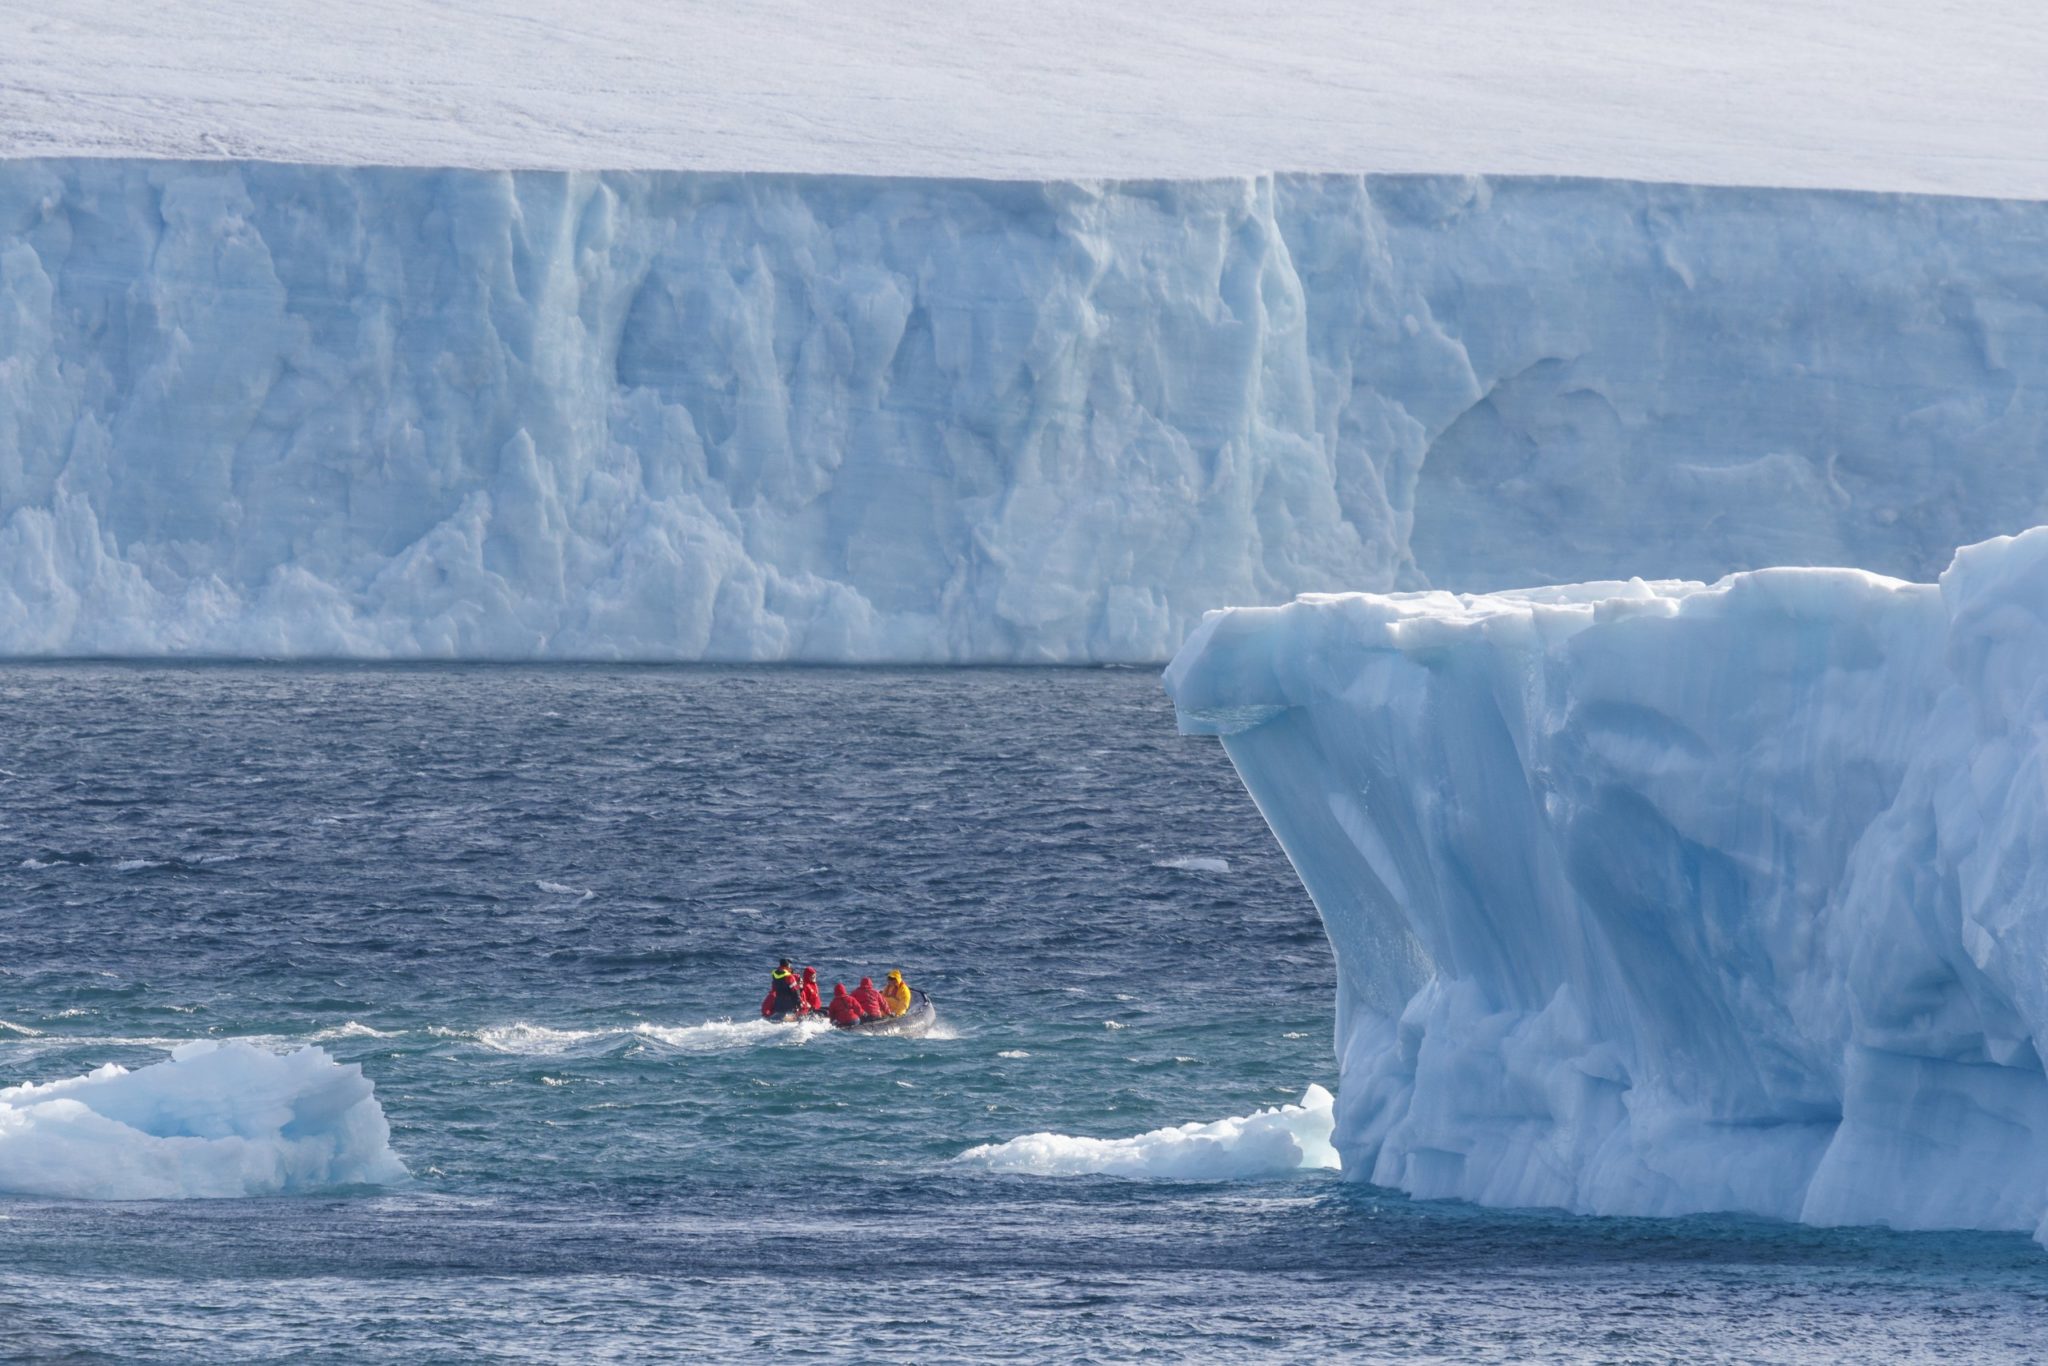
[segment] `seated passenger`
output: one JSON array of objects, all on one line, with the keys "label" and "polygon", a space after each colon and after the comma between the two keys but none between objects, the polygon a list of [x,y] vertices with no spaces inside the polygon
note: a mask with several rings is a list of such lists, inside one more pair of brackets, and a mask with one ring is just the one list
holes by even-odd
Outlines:
[{"label": "seated passenger", "polygon": [[835,984],[834,994],[827,1007],[827,1013],[832,1024],[837,1027],[848,1028],[860,1022],[863,1017],[863,1011],[841,982]]},{"label": "seated passenger", "polygon": [[852,998],[868,1018],[888,1018],[890,1012],[880,994],[874,986],[870,977],[863,977],[858,988],[852,993]]},{"label": "seated passenger", "polygon": [[893,970],[888,973],[886,982],[880,993],[891,1017],[900,1016],[907,1012],[913,999],[911,990],[904,981],[900,970]]},{"label": "seated passenger", "polygon": [[815,967],[804,967],[799,988],[802,999],[801,1014],[815,1013],[823,1009],[818,981]]}]

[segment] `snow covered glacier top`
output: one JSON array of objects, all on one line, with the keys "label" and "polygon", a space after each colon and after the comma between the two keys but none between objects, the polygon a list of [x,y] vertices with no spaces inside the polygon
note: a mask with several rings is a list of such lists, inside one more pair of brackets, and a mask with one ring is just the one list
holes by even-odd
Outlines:
[{"label": "snow covered glacier top", "polygon": [[359,0],[211,0],[148,6],[112,0],[13,0],[0,11],[0,156],[135,156],[505,168],[757,170],[1029,179],[1232,176],[1284,171],[1572,174],[1711,184],[1757,184],[2048,197],[2048,32],[2031,0],[1945,5],[1912,0],[1518,3],[1514,0],[1296,0],[1277,6],[1214,0],[1123,7],[1082,0],[997,0],[987,3],[659,0]]},{"label": "snow covered glacier top", "polygon": [[1321,910],[1339,961],[1337,1145],[1347,1172],[1421,1194],[1621,1215],[1739,1210],[1813,1222],[2026,1230],[2048,1234],[2048,643],[2048,527],[1962,550],[1936,587],[1843,569],[1767,569],[1707,584],[1626,582],[1496,594],[1333,595],[1210,615],[1168,672],[1185,729],[1218,734]]}]

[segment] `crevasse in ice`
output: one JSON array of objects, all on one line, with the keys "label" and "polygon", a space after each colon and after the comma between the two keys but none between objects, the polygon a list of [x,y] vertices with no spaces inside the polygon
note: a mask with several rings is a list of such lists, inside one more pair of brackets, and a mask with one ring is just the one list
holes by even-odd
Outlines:
[{"label": "crevasse in ice", "polygon": [[1023,661],[1162,661],[1208,608],[1338,588],[1484,588],[1654,572],[1701,577],[1772,563],[1849,563],[1926,578],[1956,545],[2044,517],[2048,297],[2037,287],[2048,204],[1531,179],[1288,176],[1182,183],[991,182],[672,173],[517,173],[84,159],[0,162],[0,654]]},{"label": "crevasse in ice", "polygon": [[1817,1223],[2026,1230],[2048,1240],[2048,1085],[2038,1041],[2048,1037],[2048,527],[1962,549],[1935,586],[1840,569],[1773,569],[1701,583],[1626,581],[1486,595],[1336,595],[1209,615],[1168,671],[1185,730],[1217,733],[1321,910],[1339,966],[1337,1147],[1350,1174],[1426,1196],[1617,1214],[1741,1211]]}]

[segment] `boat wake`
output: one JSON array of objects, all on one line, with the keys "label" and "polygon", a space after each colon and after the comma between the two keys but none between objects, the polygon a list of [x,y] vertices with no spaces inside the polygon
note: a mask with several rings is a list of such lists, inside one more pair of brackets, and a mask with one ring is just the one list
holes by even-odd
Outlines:
[{"label": "boat wake", "polygon": [[[822,1018],[785,1024],[759,1020],[734,1021],[729,1019],[677,1026],[642,1023],[622,1026],[564,1029],[524,1022],[483,1028],[467,1036],[484,1048],[497,1053],[527,1056],[547,1056],[605,1054],[630,1045],[651,1045],[683,1052],[710,1052],[752,1047],[802,1045],[834,1031]],[[461,1038],[460,1031],[441,1031]]]}]

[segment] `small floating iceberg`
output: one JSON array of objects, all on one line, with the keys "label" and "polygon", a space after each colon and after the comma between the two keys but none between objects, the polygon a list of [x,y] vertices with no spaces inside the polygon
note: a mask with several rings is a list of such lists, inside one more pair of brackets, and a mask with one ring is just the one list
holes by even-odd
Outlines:
[{"label": "small floating iceberg", "polygon": [[1334,1097],[1328,1089],[1312,1083],[1299,1104],[1261,1110],[1249,1116],[1163,1128],[1129,1138],[1102,1139],[1043,1132],[967,1150],[958,1160],[982,1164],[995,1171],[1051,1176],[1100,1174],[1125,1177],[1211,1181],[1249,1180],[1282,1177],[1306,1170],[1339,1168],[1338,1154],[1330,1142],[1334,1123]]},{"label": "small floating iceberg", "polygon": [[131,1071],[110,1063],[78,1078],[0,1089],[0,1193],[49,1197],[122,1200],[245,1197],[404,1181],[408,1170],[390,1146],[387,1121],[360,1066],[339,1064],[317,1045],[281,1055],[240,1043],[199,1042],[183,1044],[166,1061]]}]

